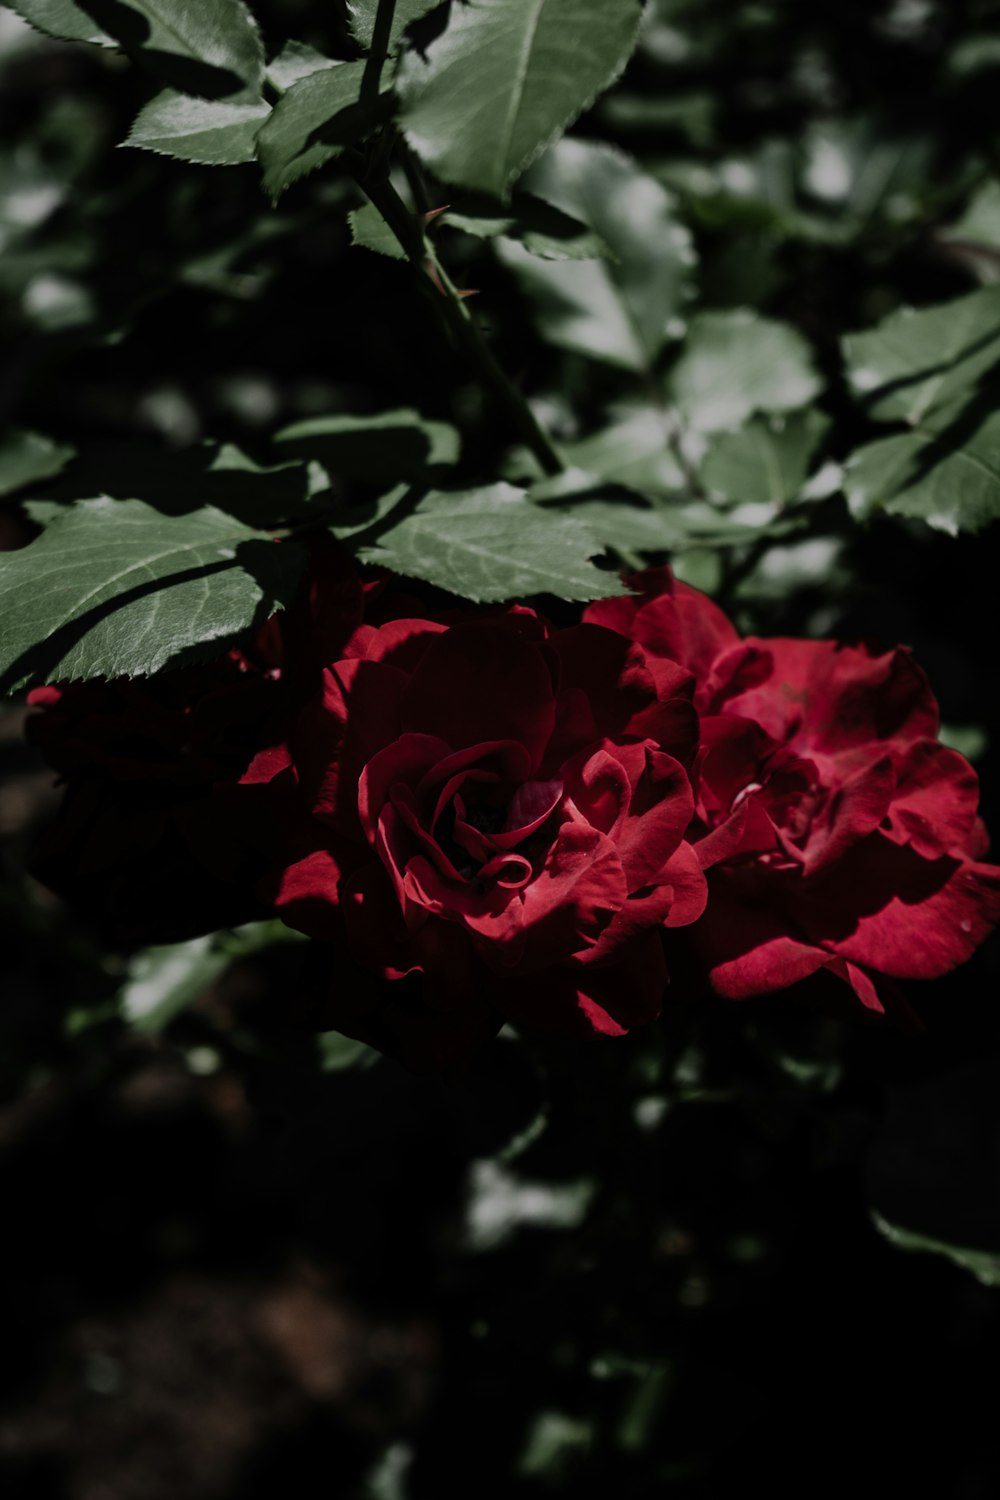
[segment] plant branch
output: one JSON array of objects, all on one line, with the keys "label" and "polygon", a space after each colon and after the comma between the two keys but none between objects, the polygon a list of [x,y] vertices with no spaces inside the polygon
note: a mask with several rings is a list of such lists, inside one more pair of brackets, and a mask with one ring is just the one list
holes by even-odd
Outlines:
[{"label": "plant branch", "polygon": [[439,320],[454,344],[462,353],[503,409],[512,427],[537,459],[545,474],[553,477],[563,472],[566,466],[548,435],[538,422],[526,400],[498,363],[480,328],[426,236],[422,220],[411,213],[387,177],[359,174],[357,179],[360,186],[391,230],[419,276]]},{"label": "plant branch", "polygon": [[360,103],[364,106],[372,107],[378,102],[382,70],[387,56],[396,5],[396,0],[378,0],[378,4],[369,53],[365,63],[360,90]]}]

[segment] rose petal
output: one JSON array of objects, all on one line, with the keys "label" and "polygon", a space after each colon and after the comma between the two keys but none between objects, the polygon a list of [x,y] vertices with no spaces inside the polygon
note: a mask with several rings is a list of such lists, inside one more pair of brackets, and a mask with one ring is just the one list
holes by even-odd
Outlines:
[{"label": "rose petal", "polygon": [[396,741],[400,733],[399,703],[406,679],[402,673],[382,663],[344,659],[323,673],[322,693],[309,703],[297,723],[291,739],[291,749],[306,801],[317,816],[329,819],[346,833],[362,838],[357,809],[358,786],[364,768],[380,750]]},{"label": "rose petal", "polygon": [[693,793],[685,769],[670,756],[648,746],[623,747],[622,755],[634,778],[631,799],[616,842],[630,891],[661,880],[663,868],[674,853],[684,836],[694,811]]},{"label": "rose petal", "polygon": [[844,647],[834,642],[776,638],[746,643],[768,650],[774,660],[773,680],[728,700],[725,711],[753,719],[778,740],[805,754],[813,751],[829,755],[856,750],[860,744],[894,739],[936,738],[938,722],[937,707],[924,674],[903,647],[876,657],[863,648]]},{"label": "rose petal", "polygon": [[326,941],[337,941],[342,935],[338,895],[341,870],[332,852],[327,847],[316,850],[281,870],[273,900],[282,920],[289,926],[311,937]]},{"label": "rose petal", "polygon": [[698,920],[705,910],[709,895],[708,884],[703,872],[696,850],[686,842],[681,844],[662,871],[662,879],[672,892],[672,901],[664,924],[670,928],[686,926]]},{"label": "rose petal", "polygon": [[738,1000],[784,988],[824,968],[831,955],[794,926],[778,903],[787,882],[777,884],[771,879],[760,883],[759,896],[752,888],[746,893],[722,870],[712,880],[707,908],[701,920],[691,929],[693,939],[708,968],[712,987],[723,997]]},{"label": "rose petal", "polygon": [[750,794],[741,801],[728,819],[693,845],[702,869],[706,870],[725,861],[742,859],[748,855],[768,852],[779,847],[776,830],[758,797]]},{"label": "rose petal", "polygon": [[427,770],[417,786],[418,794],[436,793],[436,803],[431,825],[436,824],[463,784],[469,779],[485,783],[517,785],[530,774],[531,761],[528,751],[518,742],[501,740],[475,744],[456,752],[447,754]]},{"label": "rose petal", "polygon": [[438,735],[457,750],[491,741],[515,741],[526,747],[532,767],[539,765],[555,725],[555,702],[551,674],[541,646],[522,640],[516,632],[499,623],[483,622],[456,626],[432,640],[402,694],[402,730]]},{"label": "rose petal", "polygon": [[561,777],[547,780],[524,781],[517,789],[508,806],[504,830],[499,834],[491,837],[496,847],[501,849],[514,847],[540,828],[557,808],[563,796],[564,786]]},{"label": "rose petal", "polygon": [[585,823],[567,821],[561,826],[538,874],[522,893],[525,926],[529,933],[529,958],[533,967],[554,963],[591,947],[627,898],[627,884],[615,846],[610,839]]},{"label": "rose petal", "polygon": [[286,745],[278,745],[258,752],[240,779],[239,785],[251,785],[268,783],[284,772],[293,768],[291,755]]},{"label": "rose petal", "polygon": [[918,740],[894,756],[897,784],[885,835],[899,843],[909,843],[916,852],[929,859],[950,852],[973,855],[983,852],[978,846],[976,820],[979,792],[978,776],[964,757],[934,741]]},{"label": "rose petal", "polygon": [[413,937],[405,925],[399,899],[387,872],[378,860],[372,857],[367,859],[342,882],[341,903],[345,927],[351,951],[358,961],[375,972],[387,976],[403,976],[415,963]]},{"label": "rose petal", "polygon": [[502,968],[514,965],[520,958],[524,942],[521,893],[491,882],[478,889],[465,882],[458,887],[444,879],[436,868],[423,855],[416,855],[409,861],[403,883],[405,902],[424,919],[427,915],[461,925],[468,931],[476,949],[489,965]]},{"label": "rose petal", "polygon": [[804,874],[811,876],[840,859],[849,849],[878,828],[888,811],[897,783],[891,760],[887,755],[851,777],[831,792],[821,814],[813,820],[805,848]]},{"label": "rose petal", "polygon": [[589,825],[617,842],[627,814],[632,795],[629,775],[622,762],[623,747],[613,747],[579,755],[565,767],[566,792],[581,816]]},{"label": "rose petal", "polygon": [[381,661],[409,675],[416,670],[432,641],[447,630],[447,625],[423,618],[404,618],[390,621],[371,632],[365,643],[365,657],[371,661]]},{"label": "rose petal", "polygon": [[838,866],[834,877],[804,891],[796,915],[825,945],[855,963],[896,978],[935,978],[966,961],[1000,920],[1000,868],[951,858],[929,861],[875,833]]},{"label": "rose petal", "polygon": [[465,878],[445,851],[431,833],[422,825],[416,797],[411,788],[401,783],[397,783],[391,788],[389,796],[392,806],[410,833],[414,848],[418,848],[437,865],[444,877],[457,883]]},{"label": "rose petal", "polygon": [[374,846],[379,817],[394,784],[401,782],[418,789],[424,776],[449,754],[449,746],[431,735],[403,734],[398,740],[373,755],[361,772],[357,785],[357,806],[360,823],[366,838]]},{"label": "rose petal", "polygon": [[[578,999],[584,1014],[593,1028],[611,1035],[621,1034],[630,1027],[650,1022],[660,1014],[668,977],[660,933],[651,931],[634,940],[610,962],[580,966],[575,962],[568,967],[579,976]],[[613,1023],[615,1031],[603,1021],[605,1017]]]},{"label": "rose petal", "polygon": [[[585,695],[596,737],[619,741],[625,738],[651,738],[674,752],[688,753],[696,726],[692,705],[693,679],[683,667],[665,661],[656,664],[656,673],[642,648],[613,631],[589,622],[558,632],[551,642],[560,662],[560,703],[568,695],[574,712],[560,715],[560,731],[583,723],[577,694]],[[554,743],[551,754],[566,760],[582,746],[561,737]]]},{"label": "rose petal", "polygon": [[722,611],[703,593],[675,580],[668,566],[626,576],[625,582],[639,593],[640,599],[614,598],[590,605],[584,613],[584,620],[603,625],[639,642],[653,655],[669,658],[693,671],[700,682],[706,677],[714,660],[738,642],[737,632]]}]

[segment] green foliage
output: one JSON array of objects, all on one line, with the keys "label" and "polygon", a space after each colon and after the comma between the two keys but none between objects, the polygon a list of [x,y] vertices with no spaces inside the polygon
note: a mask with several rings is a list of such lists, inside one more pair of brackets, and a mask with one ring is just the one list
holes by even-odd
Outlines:
[{"label": "green foliage", "polygon": [[446,226],[459,229],[478,238],[490,239],[502,236],[519,242],[529,252],[544,259],[563,260],[614,258],[614,254],[604,240],[576,218],[528,193],[515,190],[508,206],[487,199],[478,202],[463,200],[461,211],[449,207],[443,221]]},{"label": "green foliage", "polygon": [[412,53],[404,61],[400,76],[401,122],[413,147],[433,171],[445,181],[502,197],[535,155],[567,127],[620,72],[634,47],[641,11],[637,0],[620,0],[612,6],[600,0],[471,0],[470,4],[453,7],[448,29],[431,45],[424,60]]},{"label": "green foliage", "polygon": [[[443,0],[396,0],[389,37],[390,49],[397,46],[407,28],[441,4]],[[373,34],[378,6],[378,0],[347,0],[347,9],[351,31],[357,41],[363,48],[368,49],[372,46]]]},{"label": "green foliage", "polygon": [[13,430],[0,439],[0,496],[8,495],[26,487],[51,478],[60,473],[74,456],[74,449],[41,434],[29,431]]},{"label": "green foliage", "polygon": [[295,547],[276,546],[225,514],[207,507],[182,517],[166,517],[139,500],[118,502],[103,497],[76,504],[50,523],[40,537],[22,550],[0,554],[0,581],[8,622],[0,652],[0,673],[7,691],[29,682],[148,674],[193,658],[206,644],[226,642],[285,603],[294,589],[304,560]]},{"label": "green foliage", "polygon": [[423,496],[412,511],[396,521],[394,514],[375,542],[362,544],[357,551],[363,560],[378,563],[404,575],[425,580],[481,603],[495,602],[549,592],[568,600],[585,601],[624,591],[613,575],[600,571],[589,561],[602,547],[586,524],[574,517],[534,506],[521,490],[503,483],[453,494],[435,491]]},{"label": "green foliage", "polygon": [[138,58],[174,88],[210,98],[234,97],[257,98],[263,81],[264,67],[263,45],[256,23],[243,0],[200,0],[196,6],[180,0],[93,0],[86,7],[99,15],[109,34],[125,51]]},{"label": "green foliage", "polygon": [[674,202],[665,189],[622,154],[605,146],[567,139],[548,152],[527,175],[524,185],[534,194],[589,227],[609,249],[611,258],[570,265],[540,263],[527,246],[503,242],[501,258],[517,275],[536,310],[540,331],[553,343],[638,373],[650,367],[662,350],[689,294],[695,256],[687,229],[678,220]]},{"label": "green foliage", "polygon": [[257,137],[258,155],[261,163],[265,189],[274,200],[301,178],[340,154],[359,132],[361,126],[372,119],[372,113],[359,104],[359,94],[365,65],[361,62],[332,64],[311,72],[294,83],[282,97]]},{"label": "green foliage", "polygon": [[450,424],[425,420],[412,409],[389,410],[371,417],[346,415],[311,418],[279,431],[274,438],[284,451],[304,459],[314,459],[339,478],[360,479],[373,484],[415,481],[456,463],[459,449],[459,434]]},{"label": "green foliage", "polygon": [[253,161],[255,157],[255,142],[262,123],[271,111],[265,102],[245,104],[200,99],[167,90],[156,97],[138,115],[125,144],[150,150],[187,161],[212,165],[228,165]]},{"label": "green foliage", "polygon": [[947,240],[962,242],[995,250],[1000,249],[1000,181],[989,180],[973,195],[961,216],[947,227]]},{"label": "green foliage", "polygon": [[927,1253],[943,1257],[969,1273],[985,1287],[1000,1287],[1000,1251],[986,1251],[958,1246],[898,1227],[875,1214],[873,1220],[878,1230],[898,1249],[909,1252]]},{"label": "green foliage", "polygon": [[933,528],[956,536],[961,531],[977,532],[1000,516],[1000,413],[960,406],[940,409],[911,432],[877,440],[854,451],[846,466],[845,490],[852,513],[858,519],[868,519],[875,511],[921,520]]},{"label": "green foliage", "polygon": [[700,313],[692,320],[686,344],[670,378],[670,389],[683,415],[694,428],[704,432],[727,431],[744,422],[754,412],[785,413],[807,405],[820,391],[820,382],[806,341],[792,328],[744,309]]},{"label": "green foliage", "polygon": [[278,54],[267,65],[265,75],[268,83],[278,92],[283,93],[301,79],[334,65],[331,60],[309,45],[293,39],[288,41]]},{"label": "green foliage", "polygon": [[43,33],[56,39],[91,43],[104,46],[114,46],[114,39],[101,29],[83,7],[70,0],[7,0],[9,7]]},{"label": "green foliage", "polygon": [[[70,117],[8,156],[0,198],[0,290],[11,297],[16,327],[97,347],[131,344],[139,311],[188,287],[212,303],[207,329],[253,327],[232,368],[267,362],[269,298],[290,310],[281,327],[304,331],[330,298],[355,321],[343,339],[331,329],[309,380],[283,362],[247,448],[212,441],[214,418],[190,420],[191,393],[168,386],[143,396],[172,444],[90,444],[63,475],[73,447],[35,427],[0,446],[0,490],[35,492],[23,513],[47,530],[2,566],[9,587],[34,596],[27,621],[17,620],[5,666],[27,654],[35,671],[146,672],[189,651],[212,652],[290,590],[300,551],[265,539],[277,527],[326,525],[365,557],[476,600],[546,592],[577,601],[611,589],[609,564],[674,554],[709,582],[749,570],[747,598],[777,597],[768,548],[803,529],[836,552],[846,527],[879,514],[920,518],[950,533],[981,528],[999,512],[999,462],[990,384],[1000,353],[1000,293],[990,284],[915,311],[897,307],[863,333],[866,309],[895,300],[881,281],[825,336],[821,266],[893,255],[902,228],[932,213],[945,251],[987,250],[995,188],[977,164],[947,199],[932,184],[934,145],[921,130],[884,130],[874,116],[816,109],[797,132],[782,134],[741,101],[748,128],[734,133],[695,68],[730,70],[773,42],[772,21],[738,14],[701,18],[663,0],[639,33],[639,5],[575,0],[473,0],[448,6],[397,0],[388,32],[375,47],[376,0],[349,0],[335,28],[268,25],[269,64],[255,19],[241,0],[128,0],[123,4],[23,0],[18,12],[66,39],[112,40],[169,85],[140,109],[126,143],[176,162],[133,169],[151,191],[126,222],[137,227],[165,192],[156,272],[122,276],[121,265],[146,265],[126,249],[112,270],[91,271],[104,239],[123,239],[114,195],[94,196],[84,219],[66,212],[102,148]],[[93,494],[115,496],[116,536],[127,551],[139,530],[168,550],[150,592],[127,598],[138,578],[128,557],[121,585],[97,578],[94,602],[38,587],[35,571],[106,513]],[[214,211],[221,177],[162,187],[156,171],[253,162],[281,212],[243,200],[247,173]],[[165,585],[159,579],[210,566],[205,539],[220,526],[242,564]],[[844,429],[842,393],[814,354],[841,340],[855,424]],[[255,378],[221,373],[214,388],[251,410]],[[634,48],[637,63],[588,117],[584,139],[564,131],[620,74]],[[296,283],[304,262],[329,268],[300,303]],[[842,473],[848,509],[827,504]],[[70,640],[91,603],[102,617]],[[978,252],[972,275],[988,281],[989,262]],[[288,577],[256,577],[280,559]],[[815,306],[787,293],[808,283]],[[865,433],[865,420],[907,427]]]},{"label": "green foliage", "polygon": [[721,434],[712,442],[699,469],[700,480],[714,494],[726,500],[783,506],[800,494],[810,470],[810,464],[830,425],[829,419],[813,408],[784,417],[756,418],[735,431]]},{"label": "green foliage", "polygon": [[263,921],[177,943],[147,947],[134,956],[118,998],[122,1015],[132,1028],[141,1033],[160,1033],[184,1011],[204,998],[209,989],[234,963],[275,945],[301,942],[301,937],[277,921]]},{"label": "green foliage", "polygon": [[620,484],[643,495],[670,497],[685,492],[687,479],[671,440],[676,437],[677,429],[665,407],[639,402],[621,403],[610,411],[608,425],[591,435],[564,445],[565,456],[575,467],[591,475]]},{"label": "green foliage", "polygon": [[916,428],[930,414],[972,393],[982,376],[1000,362],[1000,288],[990,287],[934,307],[918,310],[907,307],[897,310],[872,330],[845,337],[844,354],[850,386],[871,417],[879,421],[901,420]]},{"label": "green foliage", "polygon": [[394,259],[405,260],[405,253],[394,233],[372,204],[366,204],[360,208],[352,210],[348,217],[352,243]]},{"label": "green foliage", "polygon": [[204,936],[181,943],[147,948],[134,958],[128,979],[122,989],[120,1000],[123,1016],[139,1032],[155,1032],[162,1030],[180,1013],[200,998],[212,982],[219,978],[229,964],[229,957],[224,947],[212,936]]}]

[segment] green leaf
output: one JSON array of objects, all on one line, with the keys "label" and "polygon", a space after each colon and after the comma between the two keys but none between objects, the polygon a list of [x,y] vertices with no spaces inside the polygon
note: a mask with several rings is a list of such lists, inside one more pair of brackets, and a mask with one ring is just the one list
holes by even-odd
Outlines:
[{"label": "green leaf", "polygon": [[808,344],[793,328],[745,309],[700,313],[691,323],[688,338],[669,381],[674,398],[684,417],[696,429],[707,432],[735,428],[755,412],[787,412],[808,404],[822,389]]},{"label": "green leaf", "polygon": [[854,452],[846,466],[844,487],[849,506],[856,519],[867,519],[876,511],[923,520],[930,527],[955,535],[962,531],[977,532],[1000,516],[1000,411],[982,414],[973,407],[937,411],[916,430],[878,440]]},{"label": "green leaf", "polygon": [[216,943],[214,936],[203,936],[188,941],[149,948],[136,955],[131,964],[129,977],[122,989],[120,999],[123,1017],[136,1031],[154,1033],[161,1031],[179,1014],[197,1001],[230,964],[230,955]]},{"label": "green leaf", "polygon": [[370,502],[341,504],[329,524],[329,530],[338,541],[359,544],[363,533],[373,534],[386,530],[383,524],[396,510],[403,516],[412,497],[411,487],[401,485]]},{"label": "green leaf", "polygon": [[549,483],[532,487],[530,492],[533,502],[547,507],[568,506],[570,515],[586,524],[593,534],[604,546],[620,553],[673,551],[684,546],[687,540],[677,509],[658,502],[642,502],[637,497],[615,494],[612,487],[595,483],[593,477],[576,470],[570,470],[560,477],[563,487],[554,490]]},{"label": "green leaf", "polygon": [[982,375],[1000,361],[1000,287],[986,287],[960,298],[927,309],[900,308],[871,330],[846,336],[843,343],[848,380],[855,395],[864,400],[867,412],[876,420],[901,420],[915,426],[929,413],[972,391]]},{"label": "green leaf", "polygon": [[376,120],[377,112],[359,105],[359,93],[365,65],[361,62],[337,64],[312,73],[293,84],[278,102],[257,138],[258,155],[262,165],[264,188],[275,200],[293,183],[340,154],[345,146],[358,139]]},{"label": "green leaf", "polygon": [[969,1272],[982,1284],[989,1287],[1000,1287],[1000,1251],[979,1250],[953,1245],[891,1224],[874,1211],[871,1218],[879,1232],[897,1248],[907,1252],[929,1253],[945,1257],[960,1268]]},{"label": "green leaf", "polygon": [[59,443],[44,435],[24,430],[12,430],[0,440],[0,496],[10,494],[25,487],[51,478],[60,473],[75,455],[75,449],[68,445]]},{"label": "green leaf", "polygon": [[957,240],[963,245],[981,245],[992,251],[1000,251],[1000,182],[995,179],[987,182],[973,195],[962,216],[943,231],[943,239],[950,241]]},{"label": "green leaf", "polygon": [[165,1029],[174,1018],[199,1000],[209,988],[234,962],[280,943],[301,941],[300,937],[278,921],[263,921],[177,943],[149,947],[136,954],[130,964],[129,975],[120,993],[121,1013],[136,1031],[157,1033]]},{"label": "green leaf", "polygon": [[455,463],[459,453],[459,435],[448,423],[427,420],[411,409],[398,409],[371,416],[340,415],[308,419],[285,428],[276,435],[275,441],[294,456],[318,461],[334,479],[360,479],[377,485],[416,480]]},{"label": "green leaf", "polygon": [[442,180],[503,197],[513,181],[544,146],[555,139],[619,75],[635,44],[642,11],[638,0],[472,0],[467,4],[453,6],[448,27],[429,47],[426,56],[405,54],[400,71],[401,122],[412,146]]},{"label": "green leaf", "polygon": [[[389,38],[389,49],[395,48],[409,26],[442,4],[442,0],[396,0]],[[374,26],[378,7],[378,0],[347,0],[348,25],[358,44],[368,50],[372,44]]]},{"label": "green leaf", "polygon": [[806,130],[800,148],[802,189],[815,203],[819,212],[793,213],[790,227],[805,237],[835,246],[848,243],[874,223],[895,227],[925,214],[934,139],[911,130],[895,136],[881,122],[865,117],[814,121]]},{"label": "green leaf", "polygon": [[376,208],[371,204],[366,204],[359,208],[352,210],[348,216],[351,233],[352,244],[362,247],[394,259],[406,259],[405,253],[395,235]]},{"label": "green leaf", "polygon": [[830,427],[829,419],[818,411],[808,410],[785,417],[757,418],[736,431],[713,437],[698,473],[707,490],[729,501],[785,505],[799,494],[807,478],[812,457]]},{"label": "green leaf", "polygon": [[136,119],[124,145],[142,148],[190,162],[214,165],[229,165],[253,161],[255,157],[255,141],[262,122],[270,114],[270,106],[264,102],[245,104],[200,99],[168,90],[162,93],[145,106]]},{"label": "green leaf", "polygon": [[500,257],[516,273],[535,308],[540,331],[552,343],[639,373],[650,368],[668,341],[672,326],[690,294],[690,278],[695,258],[689,233],[677,218],[674,200],[654,179],[641,171],[631,159],[611,147],[568,139],[546,153],[524,180],[526,189],[589,227],[610,250],[614,260],[549,264],[537,260],[518,244],[504,242]]},{"label": "green leaf", "polygon": [[450,209],[442,217],[442,225],[459,229],[478,238],[496,238],[502,236],[516,240],[533,255],[552,260],[615,258],[606,243],[577,219],[539,198],[525,192],[515,191],[508,209],[492,200],[463,204],[460,211]]},{"label": "green leaf", "polygon": [[670,433],[667,417],[663,411],[648,404],[623,404],[611,409],[609,425],[588,437],[561,445],[565,458],[576,468],[627,487],[643,495],[674,496],[688,488],[685,475],[669,443]]},{"label": "green leaf", "polygon": [[994,179],[983,184],[973,196],[960,218],[946,227],[942,234],[946,242],[954,242],[1000,250],[1000,182]]},{"label": "green leaf", "polygon": [[298,460],[268,467],[258,465],[233,444],[205,444],[189,449],[172,449],[151,441],[96,443],[89,443],[68,476],[54,486],[54,497],[65,505],[68,501],[88,498],[99,492],[125,501],[140,496],[163,515],[182,516],[210,505],[249,527],[274,527],[308,515],[311,504],[306,466]]},{"label": "green leaf", "polygon": [[675,494],[668,498],[647,492],[644,501],[582,471],[573,468],[559,476],[533,485],[529,493],[534,502],[547,507],[568,506],[571,516],[584,522],[604,545],[620,555],[669,552],[679,555],[698,549],[713,549],[754,542],[764,535],[779,538],[803,527],[804,518],[778,516],[772,506],[745,506],[725,511],[708,502]]},{"label": "green leaf", "polygon": [[91,43],[107,47],[115,45],[114,39],[106,34],[83,8],[71,0],[4,0],[5,4],[42,33],[56,39]]},{"label": "green leaf", "polygon": [[308,45],[294,40],[289,40],[281,51],[266,67],[265,74],[268,83],[283,94],[296,82],[317,72],[336,66],[335,62]]},{"label": "green leaf", "polygon": [[263,44],[255,22],[243,0],[105,0],[86,0],[86,10],[96,16],[122,48],[155,71],[169,86],[181,92],[212,98],[241,96],[258,100],[264,74]]},{"label": "green leaf", "polygon": [[588,528],[574,517],[532,505],[523,491],[503,483],[458,493],[431,492],[423,497],[414,510],[392,525],[392,519],[375,542],[361,545],[358,555],[364,560],[383,565],[399,573],[424,580],[475,602],[495,602],[547,593],[572,601],[590,600],[624,592],[616,576],[598,569],[588,560],[602,548]]},{"label": "green leaf", "polygon": [[102,497],[71,506],[25,549],[0,554],[0,609],[7,624],[0,649],[0,687],[9,692],[31,681],[142,675],[207,654],[205,648],[222,643],[261,621],[292,597],[305,559],[299,548],[267,539],[222,512],[207,507],[182,517],[167,517],[138,500],[117,501]]},{"label": "green leaf", "polygon": [[316,1044],[320,1070],[326,1073],[346,1071],[355,1068],[368,1068],[378,1061],[379,1055],[375,1050],[359,1040],[349,1037],[337,1032],[328,1032],[317,1035]]}]

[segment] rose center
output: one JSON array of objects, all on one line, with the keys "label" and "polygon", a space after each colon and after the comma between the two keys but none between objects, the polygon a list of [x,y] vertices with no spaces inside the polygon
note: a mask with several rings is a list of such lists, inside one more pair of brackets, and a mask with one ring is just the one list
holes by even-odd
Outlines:
[{"label": "rose center", "polygon": [[488,835],[496,835],[502,832],[506,826],[508,806],[494,803],[478,802],[466,807],[465,812],[465,821],[479,832]]}]

